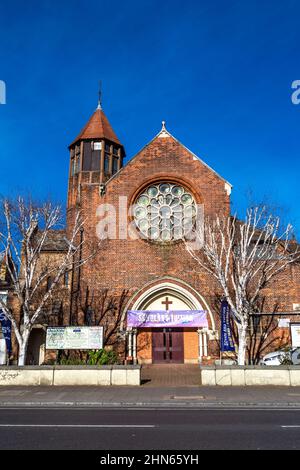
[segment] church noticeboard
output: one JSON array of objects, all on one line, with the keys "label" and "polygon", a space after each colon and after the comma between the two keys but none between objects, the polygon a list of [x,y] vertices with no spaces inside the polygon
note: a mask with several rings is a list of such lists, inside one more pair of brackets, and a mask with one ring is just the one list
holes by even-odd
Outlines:
[{"label": "church noticeboard", "polygon": [[292,323],[290,324],[292,345],[293,348],[298,347],[300,347],[300,323]]},{"label": "church noticeboard", "polygon": [[103,349],[103,327],[47,327],[46,345],[46,349],[79,349],[83,350],[98,349]]}]

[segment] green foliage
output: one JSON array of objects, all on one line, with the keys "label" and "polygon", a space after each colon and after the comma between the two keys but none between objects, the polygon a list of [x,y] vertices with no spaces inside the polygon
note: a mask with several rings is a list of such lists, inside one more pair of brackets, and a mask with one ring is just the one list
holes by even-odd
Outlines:
[{"label": "green foliage", "polygon": [[116,353],[112,350],[113,351],[106,351],[105,349],[101,349],[99,350],[89,351],[88,355],[87,364],[90,365],[108,365],[117,364],[118,362],[118,357]]},{"label": "green foliage", "polygon": [[92,350],[88,352],[86,357],[83,359],[79,357],[62,357],[56,362],[60,365],[70,366],[83,365],[97,366],[118,364],[119,360],[117,354],[113,351],[108,351],[104,349],[98,350]]}]

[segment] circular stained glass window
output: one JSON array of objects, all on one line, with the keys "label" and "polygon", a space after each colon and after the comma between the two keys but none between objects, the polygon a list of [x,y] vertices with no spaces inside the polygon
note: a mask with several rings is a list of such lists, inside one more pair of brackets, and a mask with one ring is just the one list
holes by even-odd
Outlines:
[{"label": "circular stained glass window", "polygon": [[144,190],[138,197],[135,203],[134,212],[135,223],[142,234],[149,239],[159,241],[165,242],[182,239],[191,231],[195,223],[196,215],[196,205],[192,195],[182,186],[166,182],[162,182],[157,184],[153,184]]}]

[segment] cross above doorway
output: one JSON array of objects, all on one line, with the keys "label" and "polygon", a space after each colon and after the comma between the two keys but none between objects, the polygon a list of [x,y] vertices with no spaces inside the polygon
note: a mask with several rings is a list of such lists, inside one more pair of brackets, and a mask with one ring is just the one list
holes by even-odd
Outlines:
[{"label": "cross above doorway", "polygon": [[161,303],[166,306],[166,310],[168,311],[169,309],[169,305],[173,304],[173,302],[168,299],[170,298],[166,297],[165,301],[162,301]]}]

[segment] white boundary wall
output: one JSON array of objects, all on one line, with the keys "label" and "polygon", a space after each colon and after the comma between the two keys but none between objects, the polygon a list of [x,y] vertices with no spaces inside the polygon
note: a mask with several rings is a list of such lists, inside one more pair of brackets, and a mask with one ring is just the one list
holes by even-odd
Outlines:
[{"label": "white boundary wall", "polygon": [[91,366],[29,366],[21,367],[12,366],[8,367],[0,367],[0,386],[86,386],[99,386],[122,385],[139,386],[141,382],[140,366],[101,366],[97,367]]},{"label": "white boundary wall", "polygon": [[300,386],[300,366],[279,366],[275,367],[263,366],[246,366],[248,367],[234,366],[229,367],[227,366],[203,366],[200,368],[201,372],[201,382],[203,386],[266,386],[270,385],[279,386]]}]

